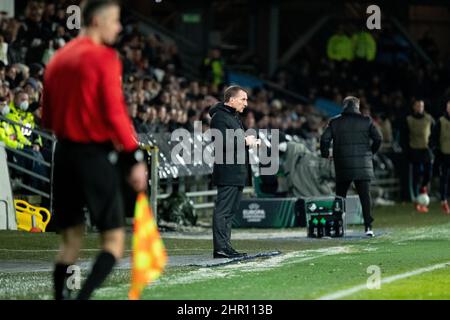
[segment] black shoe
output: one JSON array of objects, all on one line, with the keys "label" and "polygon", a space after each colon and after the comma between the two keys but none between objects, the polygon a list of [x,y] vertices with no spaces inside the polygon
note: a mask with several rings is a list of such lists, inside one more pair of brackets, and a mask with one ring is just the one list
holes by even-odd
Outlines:
[{"label": "black shoe", "polygon": [[237,254],[243,256],[247,256],[247,253],[241,252],[236,251],[234,248],[230,247],[229,248],[229,249],[232,253]]},{"label": "black shoe", "polygon": [[240,253],[235,253],[228,249],[224,250],[222,250],[214,251],[213,256],[215,258],[222,258],[230,259],[242,257],[245,256]]}]

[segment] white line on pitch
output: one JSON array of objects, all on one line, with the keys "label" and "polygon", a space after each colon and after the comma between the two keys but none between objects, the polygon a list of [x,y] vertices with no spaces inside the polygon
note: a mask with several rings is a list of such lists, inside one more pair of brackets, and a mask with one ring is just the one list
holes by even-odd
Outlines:
[{"label": "white line on pitch", "polygon": [[[391,283],[395,281],[414,276],[433,271],[438,269],[442,269],[446,267],[450,267],[450,261],[448,262],[434,265],[418,269],[404,273],[388,277],[381,280],[381,283],[384,284]],[[362,284],[348,289],[338,291],[318,298],[318,300],[334,300],[343,298],[349,296],[358,292],[364,290],[368,289],[366,284]]]}]

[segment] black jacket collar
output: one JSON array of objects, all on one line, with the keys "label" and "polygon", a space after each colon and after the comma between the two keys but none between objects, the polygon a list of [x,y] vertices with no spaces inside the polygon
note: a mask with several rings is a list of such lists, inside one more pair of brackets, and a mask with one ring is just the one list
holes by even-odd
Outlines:
[{"label": "black jacket collar", "polygon": [[343,115],[361,115],[361,114],[359,110],[356,106],[346,106],[342,112]]},{"label": "black jacket collar", "polygon": [[237,114],[237,110],[221,102],[219,102],[211,108],[209,112],[210,116],[213,116],[216,112],[220,110],[233,114]]},{"label": "black jacket collar", "polygon": [[232,107],[225,104],[222,104],[223,108],[228,112],[229,112],[233,114],[237,113],[236,109],[232,108]]}]

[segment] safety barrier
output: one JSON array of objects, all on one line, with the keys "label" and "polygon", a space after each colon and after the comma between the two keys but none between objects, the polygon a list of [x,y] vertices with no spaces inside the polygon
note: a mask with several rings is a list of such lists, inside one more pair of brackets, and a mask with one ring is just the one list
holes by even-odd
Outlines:
[{"label": "safety barrier", "polygon": [[39,164],[47,168],[48,175],[43,175],[28,169],[21,163],[14,163],[12,159],[8,159],[8,166],[11,172],[15,171],[25,176],[31,177],[45,183],[49,188],[37,188],[18,180],[14,180],[15,187],[18,187],[28,191],[32,194],[40,196],[48,200],[50,213],[52,212],[53,202],[53,185],[52,187],[54,160],[54,152],[57,139],[53,134],[36,129],[32,129],[20,123],[11,120],[0,115],[0,121],[6,122],[12,125],[28,130],[41,137],[44,141],[50,143],[44,143],[44,145],[48,145],[50,149],[48,153],[51,157],[49,161],[18,149],[16,149],[6,146],[4,147],[10,155],[27,159]]}]

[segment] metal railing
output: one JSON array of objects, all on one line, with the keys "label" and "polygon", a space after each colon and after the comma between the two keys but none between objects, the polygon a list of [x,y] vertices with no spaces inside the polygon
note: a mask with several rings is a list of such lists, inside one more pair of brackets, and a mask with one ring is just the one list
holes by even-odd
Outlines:
[{"label": "metal railing", "polygon": [[[53,183],[54,151],[57,140],[55,136],[44,131],[33,129],[32,132],[51,142],[51,162],[46,161],[35,157],[20,150],[8,147],[4,147],[11,153],[37,162],[45,166],[50,169],[47,177],[34,172],[15,163],[8,161],[8,167],[24,174],[40,180],[49,184],[49,193],[44,190],[39,190],[23,183],[17,183],[18,186],[40,196],[47,198],[50,202],[50,212],[52,212],[53,196]],[[159,161],[159,150],[158,146],[141,143],[140,147],[148,152],[150,159],[150,201],[154,215],[157,216],[157,202],[168,198],[172,194],[169,192],[158,194],[160,184],[158,171],[160,166]],[[376,186],[382,187],[386,192],[398,192],[400,188],[398,179],[389,177],[377,179],[372,183]],[[213,197],[217,195],[217,189],[209,189],[198,191],[189,191],[189,186],[187,186],[185,194],[189,198],[197,200],[206,197]],[[215,203],[209,199],[205,201],[194,201],[194,210],[200,210],[210,209],[214,208]],[[21,124],[0,116],[0,121],[4,121],[20,127],[26,127]],[[255,191],[253,187],[246,187],[242,192],[247,195],[254,195]],[[203,178],[209,179],[208,175]]]},{"label": "metal railing", "polygon": [[[211,190],[197,191],[189,192],[185,193],[188,198],[194,199],[202,197],[215,196],[217,196],[217,192],[216,188]],[[214,202],[208,201],[210,202],[195,203],[194,201],[194,210],[199,210],[210,209],[214,208],[215,204],[215,202]],[[254,188],[252,187],[247,187],[243,189],[243,194],[252,195],[255,193]],[[166,193],[162,194],[159,194],[156,199],[163,200],[170,196],[170,193]]]},{"label": "metal railing", "polygon": [[53,206],[53,187],[52,183],[53,179],[54,159],[54,152],[57,139],[53,134],[45,132],[41,130],[30,128],[18,122],[13,121],[0,115],[0,122],[6,122],[15,127],[20,129],[24,128],[39,136],[45,140],[50,141],[50,150],[51,158],[50,162],[37,157],[22,150],[9,147],[5,145],[5,149],[12,155],[13,155],[28,159],[48,168],[48,175],[43,175],[32,171],[25,167],[21,162],[15,163],[10,158],[7,163],[10,172],[18,172],[23,175],[28,176],[46,183],[49,185],[48,189],[42,190],[36,188],[26,184],[21,181],[15,181],[15,186],[19,187],[41,197],[48,199],[49,203],[49,211],[52,212]]}]

